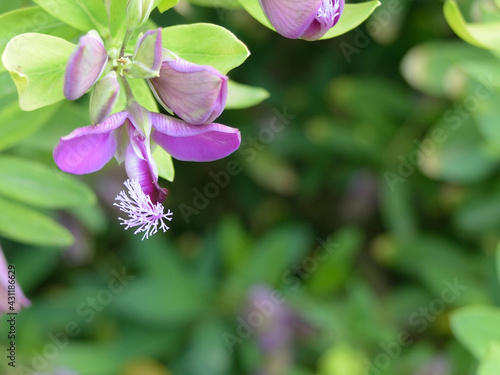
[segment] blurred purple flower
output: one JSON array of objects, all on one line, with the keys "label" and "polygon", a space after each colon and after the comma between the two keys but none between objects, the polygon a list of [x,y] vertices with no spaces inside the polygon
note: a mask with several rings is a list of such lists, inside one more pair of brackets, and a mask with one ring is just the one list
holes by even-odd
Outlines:
[{"label": "blurred purple flower", "polygon": [[249,295],[246,312],[249,321],[252,321],[251,317],[260,317],[261,324],[254,325],[256,332],[259,346],[265,358],[257,373],[258,375],[285,374],[291,369],[293,356],[291,352],[294,339],[298,333],[309,333],[314,329],[303,317],[289,307],[284,296],[265,285],[260,285],[252,288]]},{"label": "blurred purple flower", "polygon": [[86,35],[81,37],[79,43],[67,63],[64,80],[64,96],[69,100],[76,100],[85,94],[97,81],[103,72],[108,60],[108,55],[101,38],[96,31],[92,30]]},{"label": "blurred purple flower", "polygon": [[[0,314],[9,312],[18,311],[23,307],[27,307],[31,306],[30,300],[26,298],[21,288],[17,282],[11,284],[12,280],[9,276],[9,270],[8,266],[7,261],[4,255],[1,246],[0,249]],[[12,290],[14,285],[15,294],[13,300],[8,298],[13,296],[9,294],[9,290]],[[15,303],[13,305],[9,304],[9,301],[13,301]]]},{"label": "blurred purple flower", "polygon": [[311,41],[320,39],[324,35],[334,26],[337,24],[344,10],[344,0],[259,0],[264,12],[276,31],[287,38],[294,39],[300,38]]},{"label": "blurred purple flower", "polygon": [[149,84],[157,99],[167,111],[171,111],[185,121],[192,124],[204,124],[213,122],[221,113],[225,106],[227,98],[227,84],[228,78],[210,66],[200,65],[189,62],[178,57],[168,50],[164,49],[162,62],[159,77],[150,79]]}]

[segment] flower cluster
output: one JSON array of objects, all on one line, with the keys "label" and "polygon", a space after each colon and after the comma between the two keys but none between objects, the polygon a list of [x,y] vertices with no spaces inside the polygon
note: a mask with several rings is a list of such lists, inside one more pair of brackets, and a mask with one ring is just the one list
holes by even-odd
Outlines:
[{"label": "flower cluster", "polygon": [[[62,138],[54,150],[54,160],[61,170],[75,174],[87,174],[101,169],[114,156],[119,163],[124,162],[129,180],[124,183],[130,193],[121,192],[117,197],[117,205],[130,219],[121,219],[126,228],[137,227],[136,233],[144,232],[143,240],[160,230],[169,230],[163,220],[171,221],[171,212],[164,213],[162,204],[167,195],[167,189],[160,187],[158,181],[158,170],[151,152],[159,146],[176,159],[187,161],[213,161],[224,157],[235,151],[240,146],[240,134],[237,129],[212,122],[222,113],[226,103],[228,78],[210,66],[198,65],[179,58],[172,51],[162,48],[162,29],[156,29],[139,36],[133,54],[126,54],[127,36],[120,51],[107,51],[102,39],[96,31],[91,31],[81,38],[67,64],[64,81],[64,96],[71,101],[77,99],[91,89],[90,116],[93,125],[77,129],[70,134]],[[158,101],[169,113],[178,117],[150,112],[137,103],[126,78],[145,78]],[[125,110],[112,114],[121,90],[125,90],[127,101]]]}]

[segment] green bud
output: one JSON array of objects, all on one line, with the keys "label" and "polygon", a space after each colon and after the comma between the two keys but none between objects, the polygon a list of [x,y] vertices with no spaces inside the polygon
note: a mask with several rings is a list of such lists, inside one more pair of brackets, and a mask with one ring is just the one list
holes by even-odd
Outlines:
[{"label": "green bud", "polygon": [[128,73],[134,78],[142,78],[146,79],[158,77],[162,62],[162,39],[161,28],[156,30],[149,30],[146,34],[139,36],[138,40],[132,60],[132,64]]},{"label": "green bud", "polygon": [[99,124],[103,122],[111,113],[119,95],[120,87],[117,77],[116,71],[110,71],[104,78],[97,82],[92,91],[90,101],[90,118],[92,123]]},{"label": "green bud", "polygon": [[126,13],[126,23],[127,29],[130,33],[135,30],[147,21],[149,17],[152,10],[156,7],[160,0],[128,0],[127,4]]}]

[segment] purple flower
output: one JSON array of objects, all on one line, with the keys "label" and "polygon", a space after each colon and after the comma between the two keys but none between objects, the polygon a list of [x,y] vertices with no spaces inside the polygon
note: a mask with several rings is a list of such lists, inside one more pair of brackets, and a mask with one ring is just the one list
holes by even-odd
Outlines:
[{"label": "purple flower", "polygon": [[187,161],[210,161],[220,159],[234,152],[240,145],[240,134],[238,130],[221,124],[192,125],[166,115],[150,112],[139,106],[132,105],[128,112],[121,112],[110,116],[101,124],[76,129],[70,134],[62,138],[54,150],[54,160],[61,170],[75,174],[87,174],[99,170],[115,156],[119,162],[125,161],[126,172],[130,180],[125,184],[129,191],[130,199],[123,191],[117,198],[121,210],[129,214],[130,220],[121,219],[126,228],[140,226],[137,232],[145,232],[146,238],[155,233],[159,224],[164,231],[168,229],[161,220],[169,220],[170,212],[163,214],[161,204],[166,198],[167,190],[159,186],[157,166],[151,155],[151,147],[160,146],[176,159]]},{"label": "purple flower", "polygon": [[167,111],[171,111],[185,121],[192,124],[204,124],[213,122],[221,113],[225,106],[227,98],[227,84],[228,78],[210,66],[198,65],[179,58],[164,48],[159,77],[150,79],[149,84],[157,99]]},{"label": "purple flower", "polygon": [[[11,277],[15,277],[15,274],[11,273],[9,275],[9,270],[7,262],[2,250],[0,246],[0,314],[9,312],[18,311],[23,307],[27,307],[31,306],[30,300],[25,297],[21,288],[17,282],[11,284],[12,280]],[[12,290],[16,290],[14,295],[11,294]],[[14,304],[9,304],[10,301],[14,302]],[[12,296],[15,299],[11,299]]]},{"label": "purple flower", "polygon": [[287,38],[294,39],[300,38],[311,41],[319,39],[338,22],[342,14],[344,7],[345,0],[259,0],[264,12],[276,31]]},{"label": "purple flower", "polygon": [[96,82],[104,71],[108,59],[108,55],[101,38],[97,32],[93,30],[86,35],[81,37],[78,45],[68,61],[66,68],[64,80],[64,96],[69,100],[76,100],[86,93]]}]

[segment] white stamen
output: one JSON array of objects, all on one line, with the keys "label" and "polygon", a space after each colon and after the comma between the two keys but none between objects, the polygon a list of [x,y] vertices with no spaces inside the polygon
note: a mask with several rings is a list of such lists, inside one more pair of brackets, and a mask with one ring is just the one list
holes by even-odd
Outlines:
[{"label": "white stamen", "polygon": [[[333,21],[335,17],[340,16],[340,0],[323,0],[322,4],[318,10],[318,14],[316,15],[320,18],[325,18],[329,19]],[[332,1],[335,1],[335,4],[332,3]]]},{"label": "white stamen", "polygon": [[118,194],[115,199],[119,202],[113,204],[129,215],[129,219],[124,219],[120,217],[121,225],[126,225],[125,231],[132,227],[140,227],[135,230],[134,234],[145,232],[142,240],[146,239],[158,232],[158,227],[165,232],[170,229],[163,220],[171,221],[173,213],[169,209],[167,213],[164,213],[164,206],[160,203],[153,204],[150,197],[143,192],[138,180],[134,179],[123,182],[128,190],[128,196],[124,190]]}]

